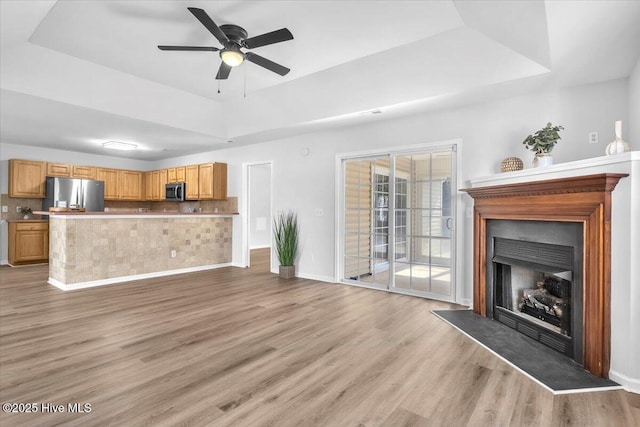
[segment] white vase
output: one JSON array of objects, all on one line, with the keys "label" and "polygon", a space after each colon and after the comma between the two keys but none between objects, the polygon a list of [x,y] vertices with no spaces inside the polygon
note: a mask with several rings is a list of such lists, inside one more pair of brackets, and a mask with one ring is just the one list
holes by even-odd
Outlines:
[{"label": "white vase", "polygon": [[533,166],[537,168],[538,167],[542,167],[549,166],[553,164],[553,159],[550,153],[539,153],[541,154],[536,154],[533,161]]},{"label": "white vase", "polygon": [[606,155],[611,155],[618,154],[630,151],[630,146],[627,142],[623,140],[621,135],[622,133],[621,129],[622,125],[622,121],[615,121],[615,140],[608,144],[606,148]]}]

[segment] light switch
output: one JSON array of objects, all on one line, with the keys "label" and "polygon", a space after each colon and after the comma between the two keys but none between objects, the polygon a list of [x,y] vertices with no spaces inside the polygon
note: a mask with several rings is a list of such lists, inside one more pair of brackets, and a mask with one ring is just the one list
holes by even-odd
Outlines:
[{"label": "light switch", "polygon": [[323,209],[319,208],[315,208],[317,209],[314,209],[314,215],[317,216],[323,216]]},{"label": "light switch", "polygon": [[8,206],[2,206],[2,213],[8,213]]}]

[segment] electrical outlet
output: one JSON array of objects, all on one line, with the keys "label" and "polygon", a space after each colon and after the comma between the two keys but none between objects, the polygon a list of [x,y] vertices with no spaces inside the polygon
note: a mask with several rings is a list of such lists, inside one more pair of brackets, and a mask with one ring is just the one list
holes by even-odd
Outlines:
[{"label": "electrical outlet", "polygon": [[178,255],[177,254],[176,250],[171,250],[171,257],[174,258]]},{"label": "electrical outlet", "polygon": [[22,207],[18,206],[16,208],[16,213],[21,213],[21,211]]},{"label": "electrical outlet", "polygon": [[598,133],[599,132],[590,132],[589,135],[589,143],[592,144],[596,144],[599,142]]},{"label": "electrical outlet", "polygon": [[8,213],[8,206],[2,206],[2,212],[4,213]]}]

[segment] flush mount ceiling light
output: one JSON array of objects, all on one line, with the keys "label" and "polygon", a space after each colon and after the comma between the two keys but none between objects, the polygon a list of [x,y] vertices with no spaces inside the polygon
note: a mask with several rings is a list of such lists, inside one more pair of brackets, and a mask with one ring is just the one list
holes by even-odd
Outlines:
[{"label": "flush mount ceiling light", "polygon": [[234,47],[231,47],[224,49],[220,52],[220,56],[223,62],[232,67],[240,65],[244,60],[244,54],[238,49]]},{"label": "flush mount ceiling light", "polygon": [[139,147],[135,144],[127,143],[116,141],[109,141],[102,144],[104,148],[119,150],[135,150]]}]

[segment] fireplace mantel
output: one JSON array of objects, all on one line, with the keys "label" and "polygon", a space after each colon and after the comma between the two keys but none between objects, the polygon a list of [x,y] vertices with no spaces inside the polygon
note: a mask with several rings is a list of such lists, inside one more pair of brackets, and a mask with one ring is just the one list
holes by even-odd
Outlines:
[{"label": "fireplace mantel", "polygon": [[486,316],[486,234],[487,220],[496,219],[546,221],[568,221],[581,223],[584,231],[584,269],[583,273],[584,317],[583,355],[584,367],[596,376],[608,378],[610,359],[611,308],[610,303],[611,273],[611,193],[620,179],[629,175],[622,173],[602,173],[597,174],[468,188],[462,190],[474,198],[474,263],[473,308],[476,313]]}]

